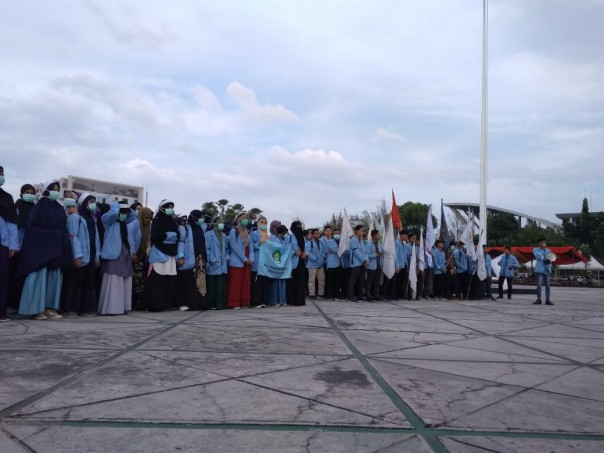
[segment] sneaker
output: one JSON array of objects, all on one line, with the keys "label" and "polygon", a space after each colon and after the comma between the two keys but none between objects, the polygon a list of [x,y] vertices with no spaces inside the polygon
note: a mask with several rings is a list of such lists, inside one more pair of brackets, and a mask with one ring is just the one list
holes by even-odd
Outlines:
[{"label": "sneaker", "polygon": [[63,317],[63,316],[58,314],[58,313],[53,310],[49,309],[47,309],[44,311],[44,315],[49,319],[62,319]]},{"label": "sneaker", "polygon": [[281,304],[278,306],[282,307],[286,307],[289,305],[285,304]]},{"label": "sneaker", "polygon": [[239,307],[232,307],[233,310],[238,310],[241,308]]},{"label": "sneaker", "polygon": [[177,309],[180,311],[188,311],[189,309],[189,307],[187,306],[181,306]]},{"label": "sneaker", "polygon": [[555,305],[550,301],[546,301],[545,304],[546,305]]},{"label": "sneaker", "polygon": [[66,318],[77,318],[78,316],[78,314],[72,311],[68,311],[64,316]]},{"label": "sneaker", "polygon": [[49,319],[44,312],[37,315],[32,319],[36,320],[44,320]]},{"label": "sneaker", "polygon": [[82,316],[87,317],[96,317],[97,315],[97,313],[93,312],[88,312],[90,313],[86,313],[82,314]]},{"label": "sneaker", "polygon": [[253,308],[260,308],[258,309],[262,308],[265,308],[266,305],[262,304],[256,306]]},{"label": "sneaker", "polygon": [[0,317],[0,322],[8,322],[9,320],[9,318],[7,317]]},{"label": "sneaker", "polygon": [[537,300],[534,302],[533,301],[533,305],[541,305],[542,303],[543,302],[539,299]]}]

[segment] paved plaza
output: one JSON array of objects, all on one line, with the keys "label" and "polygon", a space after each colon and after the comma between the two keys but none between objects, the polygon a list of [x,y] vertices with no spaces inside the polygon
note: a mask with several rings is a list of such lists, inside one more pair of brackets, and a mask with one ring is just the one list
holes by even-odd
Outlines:
[{"label": "paved plaza", "polygon": [[458,302],[434,301],[355,303],[328,300],[308,301],[305,307],[195,312],[131,313],[126,316],[82,318],[53,321],[16,320],[0,325],[0,452],[274,452],[604,452],[604,290],[581,288],[553,288],[554,306],[533,306],[534,296],[520,293],[511,300]]}]

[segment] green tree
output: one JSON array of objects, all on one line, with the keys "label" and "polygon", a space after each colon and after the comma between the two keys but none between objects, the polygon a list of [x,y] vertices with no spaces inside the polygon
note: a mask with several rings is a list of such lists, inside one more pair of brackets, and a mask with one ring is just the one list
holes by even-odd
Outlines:
[{"label": "green tree", "polygon": [[487,220],[488,242],[490,246],[501,245],[510,245],[515,244],[520,233],[521,229],[519,222],[513,214],[498,212],[488,216]]},{"label": "green tree", "polygon": [[263,211],[261,209],[257,208],[253,208],[249,210],[250,221],[251,220],[255,220],[261,215]]},{"label": "green tree", "polygon": [[201,209],[213,217],[214,217],[218,214],[218,210],[216,206],[213,201],[209,201],[202,204]]},{"label": "green tree", "polygon": [[[399,213],[405,230],[412,232],[419,233],[420,228],[426,228],[426,220],[429,208],[427,204],[409,201],[401,205],[398,206]],[[436,229],[438,225],[437,217],[432,214],[433,227]]]}]

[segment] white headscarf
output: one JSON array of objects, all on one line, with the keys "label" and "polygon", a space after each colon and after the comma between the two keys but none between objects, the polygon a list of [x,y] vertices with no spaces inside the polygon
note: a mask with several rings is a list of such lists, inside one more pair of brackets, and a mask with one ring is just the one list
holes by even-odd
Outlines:
[{"label": "white headscarf", "polygon": [[164,199],[162,200],[161,200],[158,206],[158,207],[154,213],[154,217],[155,216],[160,212],[160,208],[169,203],[175,204],[172,200],[168,199]]}]

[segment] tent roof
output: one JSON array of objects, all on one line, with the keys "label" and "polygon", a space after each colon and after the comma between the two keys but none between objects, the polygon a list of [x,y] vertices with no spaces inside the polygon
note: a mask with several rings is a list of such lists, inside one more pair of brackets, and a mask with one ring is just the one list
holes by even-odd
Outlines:
[{"label": "tent roof", "polygon": [[[549,249],[557,256],[556,265],[563,265],[579,263],[580,262],[587,263],[588,259],[583,256],[575,247],[569,246],[562,246],[558,247],[548,246]],[[522,264],[534,260],[533,251],[534,247],[516,246],[511,246],[511,252],[518,260]],[[503,247],[489,247],[486,250],[493,258],[503,253]]]}]

